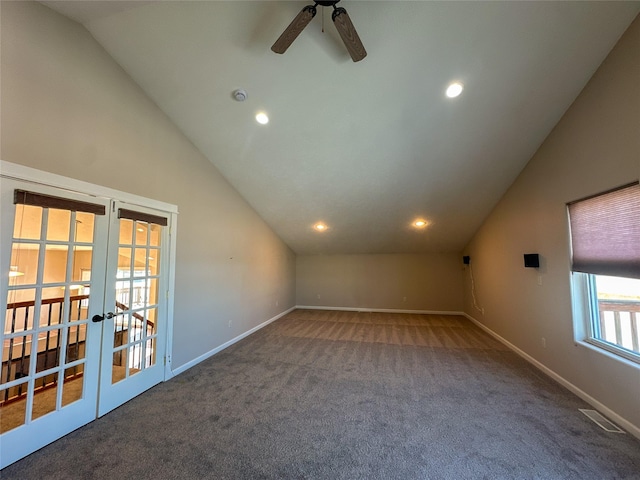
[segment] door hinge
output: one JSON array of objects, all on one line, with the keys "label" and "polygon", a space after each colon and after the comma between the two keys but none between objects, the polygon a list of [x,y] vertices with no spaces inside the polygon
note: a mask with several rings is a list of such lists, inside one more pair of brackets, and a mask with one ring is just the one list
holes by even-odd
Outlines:
[{"label": "door hinge", "polygon": [[166,299],[169,299],[169,291],[166,291]]}]

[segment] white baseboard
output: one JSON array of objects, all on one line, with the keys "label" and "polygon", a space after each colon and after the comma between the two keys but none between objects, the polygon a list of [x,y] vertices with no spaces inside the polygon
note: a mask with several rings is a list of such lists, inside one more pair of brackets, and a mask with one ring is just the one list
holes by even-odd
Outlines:
[{"label": "white baseboard", "polygon": [[534,358],[511,343],[468,314],[463,313],[463,315],[483,330],[499,341],[520,356],[566,388],[599,411],[608,418],[635,437],[640,439],[640,428],[627,420],[582,390]]},{"label": "white baseboard", "polygon": [[176,376],[221,351],[241,340],[287,314],[298,308],[294,306],[286,310],[264,322],[243,333],[219,346],[178,367],[172,371],[172,375]]},{"label": "white baseboard", "polygon": [[395,309],[389,309],[369,308],[361,307],[357,308],[351,307],[318,306],[308,306],[298,305],[294,308],[298,309],[321,310],[349,311],[360,312],[369,312],[392,313],[424,314],[445,315],[453,315],[466,316],[464,312],[452,311],[443,311],[421,310]]}]

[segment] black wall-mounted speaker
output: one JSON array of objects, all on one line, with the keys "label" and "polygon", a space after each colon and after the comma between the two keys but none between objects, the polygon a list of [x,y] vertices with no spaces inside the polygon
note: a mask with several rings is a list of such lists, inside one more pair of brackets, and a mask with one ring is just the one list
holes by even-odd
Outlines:
[{"label": "black wall-mounted speaker", "polygon": [[463,256],[463,264],[468,265],[470,264],[470,256]]},{"label": "black wall-mounted speaker", "polygon": [[524,266],[527,268],[539,268],[540,265],[539,260],[539,254],[535,253],[531,254],[524,254]]}]

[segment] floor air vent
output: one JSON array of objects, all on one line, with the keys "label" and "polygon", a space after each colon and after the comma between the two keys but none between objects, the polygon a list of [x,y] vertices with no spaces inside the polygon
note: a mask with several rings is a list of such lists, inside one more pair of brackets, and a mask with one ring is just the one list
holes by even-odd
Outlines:
[{"label": "floor air vent", "polygon": [[611,422],[603,416],[598,412],[594,410],[588,409],[579,409],[579,411],[586,415],[590,419],[604,430],[608,432],[619,433],[626,433],[616,425]]}]

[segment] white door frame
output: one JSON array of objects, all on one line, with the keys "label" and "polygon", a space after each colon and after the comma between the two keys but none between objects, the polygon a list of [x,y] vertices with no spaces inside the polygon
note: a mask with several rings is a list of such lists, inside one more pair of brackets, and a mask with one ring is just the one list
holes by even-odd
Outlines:
[{"label": "white door frame", "polygon": [[176,241],[178,207],[175,205],[106,187],[51,173],[6,161],[0,160],[0,176],[12,178],[64,189],[92,196],[113,199],[128,203],[134,206],[146,207],[165,212],[168,216],[169,240],[168,258],[169,262],[168,281],[168,286],[169,297],[167,303],[167,341],[166,345],[167,359],[164,368],[164,382],[173,377],[171,365],[172,359],[173,321],[175,281]]},{"label": "white door frame", "polygon": [[[102,322],[104,329],[102,340],[100,386],[98,399],[98,416],[102,416],[127,401],[164,380],[164,361],[168,353],[166,349],[167,321],[167,287],[168,275],[164,273],[169,271],[169,225],[164,226],[158,225],[160,234],[157,243],[153,243],[147,236],[148,230],[152,229],[151,224],[142,219],[142,225],[147,225],[144,235],[146,241],[141,244],[136,230],[132,228],[133,239],[123,240],[120,234],[122,226],[119,212],[121,208],[130,209],[141,215],[165,217],[165,212],[153,209],[136,206],[113,199],[111,205],[108,250],[106,265],[106,287],[104,299],[104,313],[111,311],[117,313],[111,318],[104,318]],[[125,319],[125,311],[120,318],[116,306],[117,274],[120,249],[130,250],[130,267],[138,257],[132,252],[147,248],[153,248],[157,253],[153,255],[157,263],[158,270],[154,273],[145,270],[145,277],[156,278],[156,298],[153,302],[156,313],[154,337],[158,343],[155,347],[155,362],[149,365],[140,366],[140,371],[131,376],[125,361],[126,377],[113,383],[114,346],[114,323],[118,318]],[[131,342],[141,347],[144,343],[148,347],[147,340],[137,343],[147,337],[148,332],[138,338],[132,338],[127,334],[118,348],[126,347],[124,351],[127,359],[129,348],[125,346]],[[134,311],[132,293],[127,308]],[[143,317],[148,318],[148,310],[142,310]],[[128,282],[129,278],[124,278],[119,281]],[[144,303],[148,305],[149,296]],[[134,220],[128,220],[133,225]]]},{"label": "white door frame", "polygon": [[[28,356],[28,380],[23,383],[24,377],[11,378],[11,373],[7,371],[7,382],[3,387],[19,382],[24,386],[26,395],[20,403],[25,404],[22,424],[4,432],[0,438],[0,469],[20,458],[95,419],[99,389],[100,355],[103,326],[96,328],[89,320],[93,314],[103,310],[105,290],[105,272],[107,261],[107,242],[95,241],[108,235],[109,221],[108,211],[111,201],[2,176],[1,181],[3,209],[2,216],[2,237],[0,241],[3,247],[0,269],[2,273],[1,298],[9,299],[8,292],[33,291],[32,326],[14,329],[12,324],[9,335],[22,334],[22,344],[32,344],[25,352]],[[38,237],[23,238],[14,228],[18,212],[14,197],[14,189],[26,189],[46,195],[61,196],[71,201],[85,202],[89,200],[93,205],[105,207],[105,213],[93,213],[92,238],[79,238],[74,233],[74,220],[78,212],[59,207],[68,212],[66,238],[49,239],[49,223],[51,208],[40,208],[41,218],[37,221],[39,228]],[[91,247],[91,292],[85,312],[72,319],[71,312],[72,307],[70,288],[75,278],[69,268],[74,266],[77,244]],[[41,352],[46,356],[54,344],[60,351],[57,361],[43,369],[52,373],[39,376],[41,380],[51,374],[56,376],[54,393],[57,397],[44,414],[33,416],[37,397],[44,398],[34,393],[38,376],[38,357]],[[39,250],[38,261],[24,262],[38,272],[24,285],[13,286],[16,290],[11,290],[7,281],[10,257],[13,258],[12,247],[23,242]],[[60,283],[64,284],[62,297],[69,297],[67,307],[60,305],[60,316],[52,323],[50,309],[47,323],[43,326],[44,291],[57,290]],[[62,274],[53,282],[43,279],[48,249],[57,245],[66,245],[64,265],[51,268]],[[64,398],[65,392],[70,386],[64,380],[68,366],[81,366],[83,376],[73,381],[82,385],[80,392],[76,392],[65,406]],[[74,358],[67,358],[69,351],[67,340],[75,327],[76,338],[80,339],[80,328],[84,328],[84,348],[82,354]],[[40,334],[55,332],[57,339],[53,345],[42,345]],[[3,330],[8,329],[3,319]],[[57,408],[60,399],[62,409]]]},{"label": "white door frame", "polygon": [[[168,221],[167,276],[166,290],[168,293],[166,319],[166,339],[165,344],[166,360],[164,364],[162,381],[168,381],[173,375],[171,367],[172,353],[174,297],[175,283],[176,235],[178,208],[174,205],[159,201],[74,179],[16,164],[0,160],[0,177],[28,182],[61,189],[102,199],[115,200],[132,205],[133,207],[150,208],[166,214]],[[16,458],[6,459],[8,463],[2,462],[1,469],[22,457],[18,456]],[[58,438],[51,438],[45,443],[50,443]],[[28,455],[32,451],[25,451],[22,456]],[[58,417],[58,421],[65,421],[64,418]]]}]

